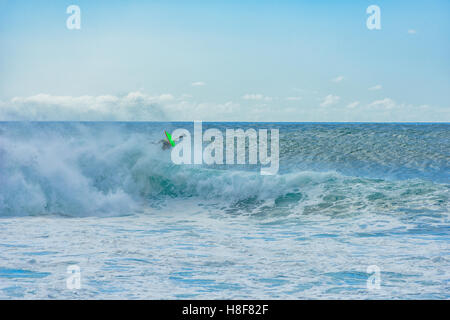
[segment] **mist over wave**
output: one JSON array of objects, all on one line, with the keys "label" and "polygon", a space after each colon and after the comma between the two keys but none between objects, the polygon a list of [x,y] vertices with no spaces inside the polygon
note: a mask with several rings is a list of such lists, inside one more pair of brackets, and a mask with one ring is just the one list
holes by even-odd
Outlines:
[{"label": "mist over wave", "polygon": [[178,127],[188,128],[192,124],[156,123],[52,123],[2,122],[0,128],[0,216],[55,214],[65,216],[126,215],[145,211],[146,207],[160,206],[169,201],[176,201],[189,198],[221,207],[224,211],[258,214],[323,214],[338,215],[369,211],[376,213],[406,211],[448,212],[449,187],[448,183],[449,135],[448,125],[422,126],[402,125],[331,125],[283,124],[209,124],[203,127],[233,128],[244,127],[276,127],[280,129],[280,173],[274,176],[261,176],[258,170],[249,166],[177,166],[170,161],[170,151],[163,151],[158,143],[164,129],[171,130]]}]

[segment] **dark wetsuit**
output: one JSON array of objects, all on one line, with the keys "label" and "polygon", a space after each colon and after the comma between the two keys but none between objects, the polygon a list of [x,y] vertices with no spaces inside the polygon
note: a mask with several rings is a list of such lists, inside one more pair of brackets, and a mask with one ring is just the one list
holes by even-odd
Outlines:
[{"label": "dark wetsuit", "polygon": [[162,150],[165,150],[170,148],[171,146],[171,144],[166,140],[164,139],[160,141],[162,144]]}]

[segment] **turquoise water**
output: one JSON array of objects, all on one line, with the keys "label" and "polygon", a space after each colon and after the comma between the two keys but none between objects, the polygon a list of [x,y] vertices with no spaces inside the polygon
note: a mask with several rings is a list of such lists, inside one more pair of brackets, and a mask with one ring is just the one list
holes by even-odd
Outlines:
[{"label": "turquoise water", "polygon": [[[280,132],[280,171],[274,176],[260,176],[258,166],[240,165],[216,166],[174,165],[158,143],[163,137],[163,130],[192,129],[192,123],[44,123],[2,122],[0,129],[0,298],[152,298],[264,298],[287,299],[310,298],[408,298],[449,298],[450,278],[450,234],[449,211],[450,179],[450,124],[335,124],[203,123],[205,128],[277,128]],[[68,265],[79,265],[81,272],[81,289],[75,290],[66,287]],[[369,290],[367,267],[375,264],[380,269],[380,288]]]}]

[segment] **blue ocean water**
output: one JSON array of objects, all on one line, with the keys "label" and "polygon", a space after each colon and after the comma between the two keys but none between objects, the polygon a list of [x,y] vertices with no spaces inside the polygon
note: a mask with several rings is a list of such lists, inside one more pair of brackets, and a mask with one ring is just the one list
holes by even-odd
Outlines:
[{"label": "blue ocean water", "polygon": [[[262,176],[257,165],[174,165],[170,159],[170,151],[163,151],[159,142],[163,137],[163,131],[184,128],[192,131],[193,123],[144,122],[140,123],[0,122],[0,298],[74,298],[164,299],[169,298],[272,298],[276,299],[323,298],[377,299],[382,298],[450,298],[450,232],[449,209],[450,183],[450,124],[224,123],[204,123],[203,128],[277,129],[280,133],[280,168],[277,175]],[[75,264],[81,269],[81,286],[78,290],[66,288],[67,268]],[[380,288],[367,287],[369,265],[379,268]]]}]

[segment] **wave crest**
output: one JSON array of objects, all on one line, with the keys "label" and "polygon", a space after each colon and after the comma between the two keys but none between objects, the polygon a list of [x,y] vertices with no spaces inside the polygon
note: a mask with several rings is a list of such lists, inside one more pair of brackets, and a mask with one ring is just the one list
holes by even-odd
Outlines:
[{"label": "wave crest", "polygon": [[280,208],[285,211],[306,213],[317,212],[336,214],[368,210],[378,212],[393,211],[405,208],[444,211],[448,210],[448,186],[419,180],[393,181],[347,177],[334,172],[315,172],[296,169],[273,176],[261,176],[258,171],[241,170],[237,167],[215,168],[183,165],[178,167],[170,161],[170,152],[165,152],[155,143],[158,139],[157,135],[124,128],[118,125],[105,125],[87,126],[83,124],[55,124],[37,129],[36,124],[12,126],[0,133],[0,216],[55,214],[71,216],[128,214],[142,211],[145,207],[158,205],[167,200],[193,198],[220,203],[221,207],[230,207],[248,212],[272,211]]}]

